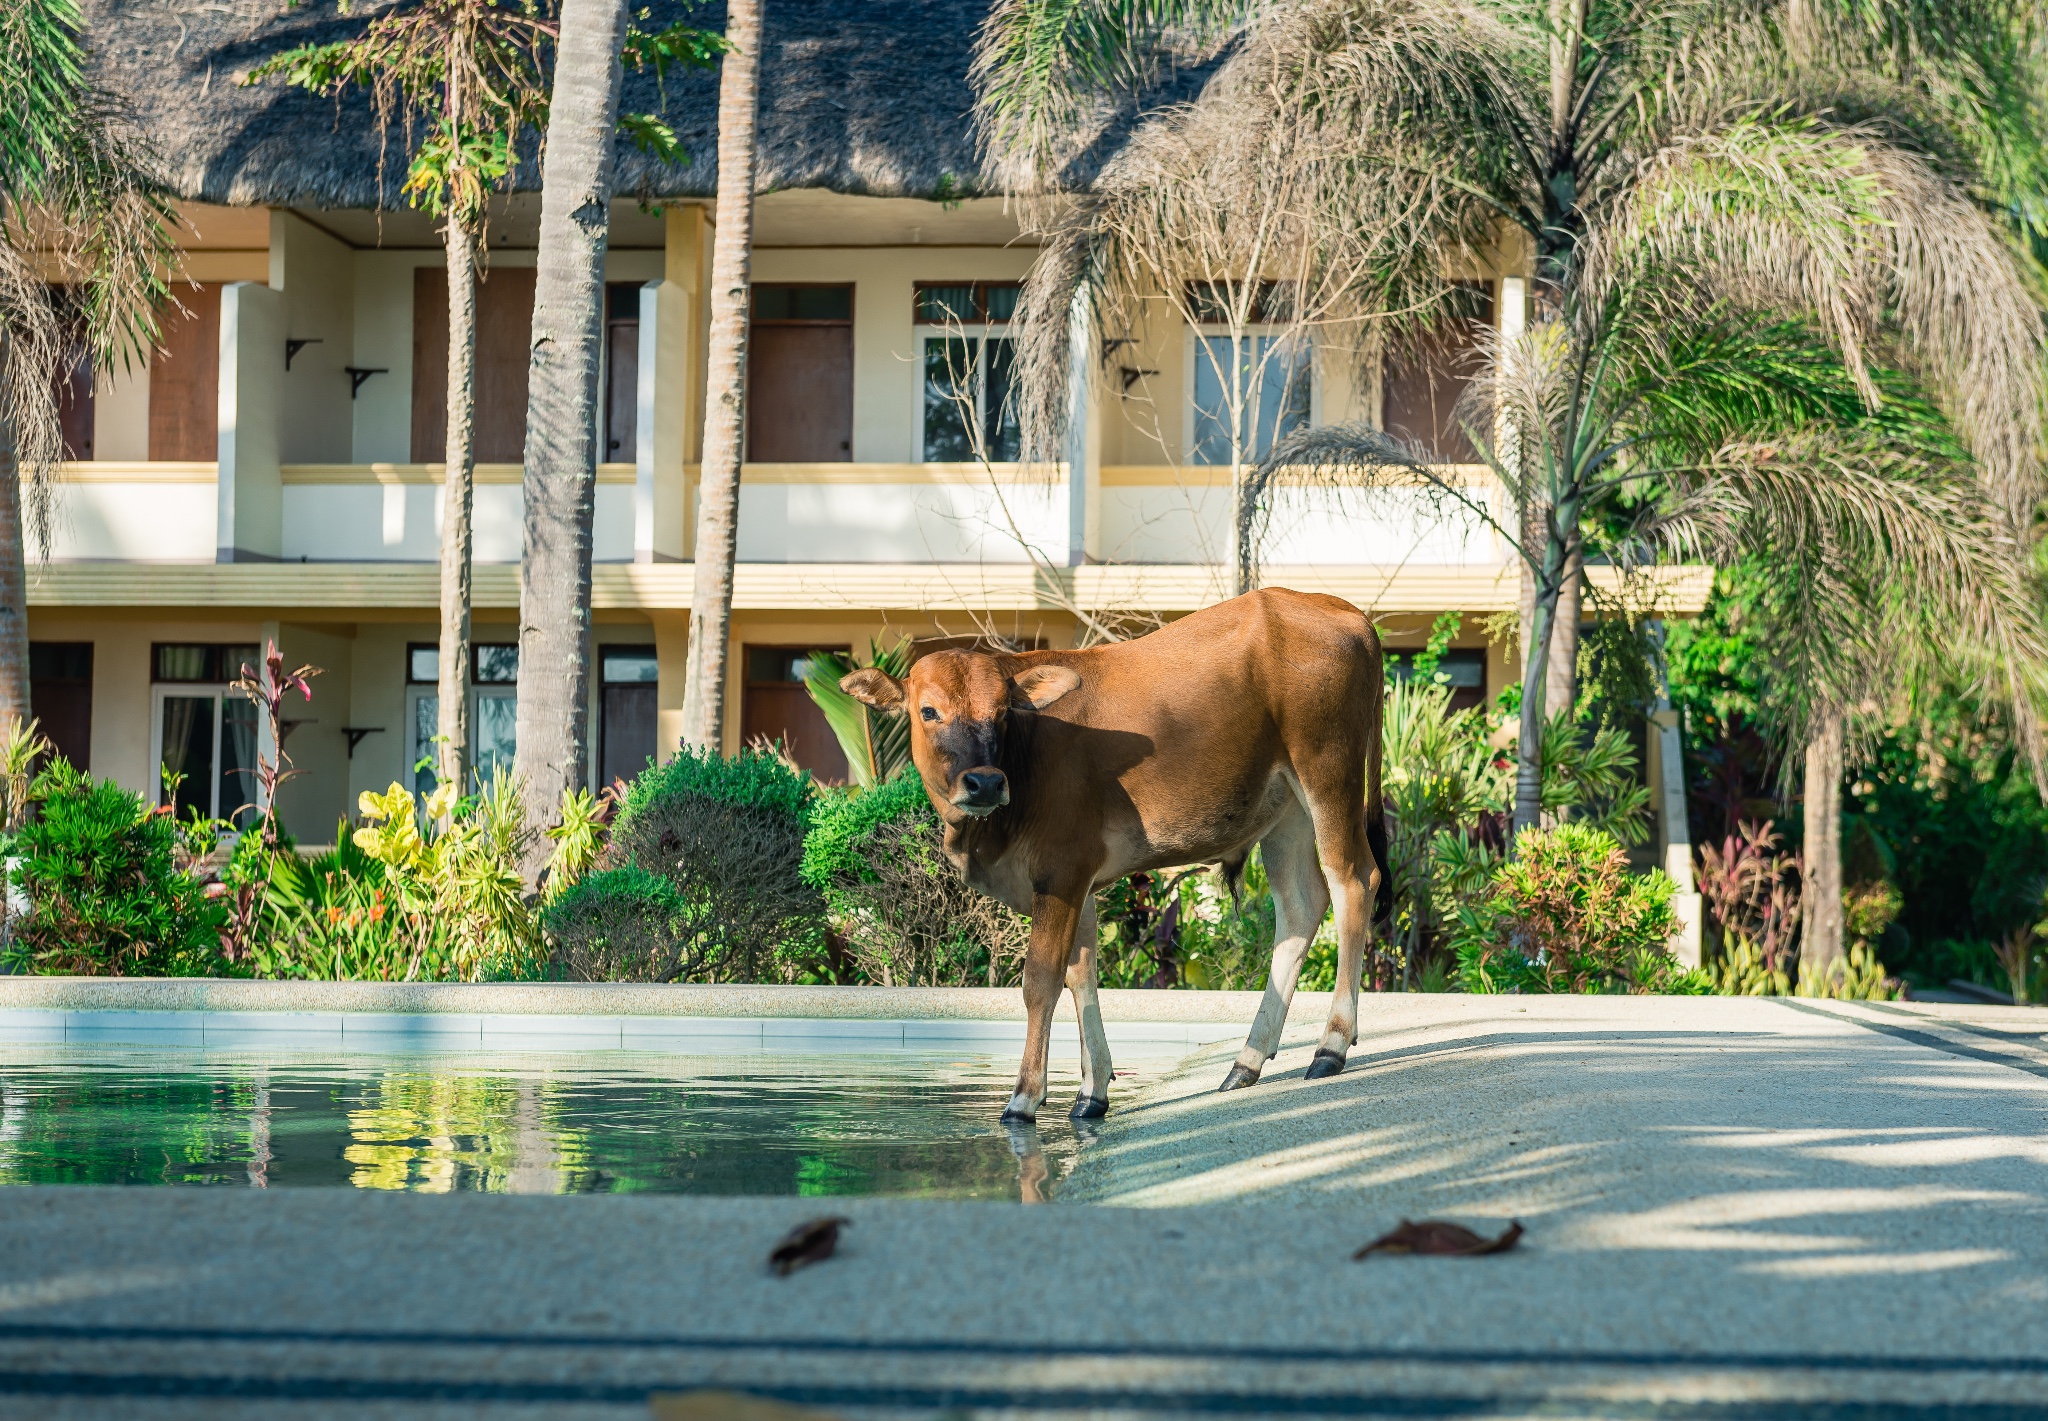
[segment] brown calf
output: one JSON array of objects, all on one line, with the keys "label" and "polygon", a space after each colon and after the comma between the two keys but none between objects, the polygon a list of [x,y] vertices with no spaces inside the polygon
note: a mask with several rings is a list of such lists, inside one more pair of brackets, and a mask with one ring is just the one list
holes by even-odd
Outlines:
[{"label": "brown calf", "polygon": [[1269,984],[1247,1041],[1221,1088],[1249,1086],[1275,1052],[1305,952],[1334,897],[1340,948],[1333,1010],[1308,1076],[1338,1073],[1355,1038],[1361,973],[1379,881],[1382,658],[1377,634],[1359,610],[1336,598],[1266,588],[1205,609],[1134,641],[1081,650],[999,655],[947,650],[919,659],[901,682],[875,669],[849,674],[841,686],[869,705],[910,714],[913,759],[945,827],[945,851],[969,883],[1031,917],[1033,930],[1022,977],[1028,1020],[1022,1068],[1004,1119],[1033,1120],[1043,1101],[1051,1020],[1063,981],[1074,994],[1082,1041],[1082,1076],[1075,1117],[1105,1113],[1112,1069],[1097,999],[1096,889],[1136,871],[1214,861],[1234,876],[1259,843],[1278,914]]}]

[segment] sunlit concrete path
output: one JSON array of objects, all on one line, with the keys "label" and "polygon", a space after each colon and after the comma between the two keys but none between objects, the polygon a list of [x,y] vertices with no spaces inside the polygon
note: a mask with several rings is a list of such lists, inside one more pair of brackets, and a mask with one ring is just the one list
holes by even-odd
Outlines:
[{"label": "sunlit concrete path", "polygon": [[[1675,1417],[1722,1421],[2048,1421],[2048,1013],[1730,1000],[1375,998],[1349,1071],[1334,1080],[1304,1083],[1309,1027],[1250,1092],[1214,1095],[1232,1047],[1212,1047],[1118,1101],[1049,1208],[895,1200],[445,1197],[320,1191],[0,1190],[0,1415],[46,1417],[644,1416],[649,1392],[723,1385],[851,1415],[1131,1416],[1306,1415]],[[1495,1259],[1350,1259],[1354,1248],[1405,1216],[1527,1225],[1523,1247]],[[828,1211],[852,1217],[841,1256],[784,1281],[762,1268],[767,1248],[791,1223]]]}]

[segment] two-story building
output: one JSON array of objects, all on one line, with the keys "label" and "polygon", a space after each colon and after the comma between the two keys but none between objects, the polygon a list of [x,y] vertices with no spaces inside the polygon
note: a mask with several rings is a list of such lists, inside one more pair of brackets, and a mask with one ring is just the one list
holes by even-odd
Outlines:
[{"label": "two-story building", "polygon": [[[356,98],[324,99],[240,78],[275,50],[357,27],[326,5],[267,0],[86,0],[101,79],[131,102],[181,198],[177,298],[149,364],[71,389],[54,546],[31,574],[32,695],[46,729],[81,765],[154,794],[165,771],[184,776],[180,802],[225,815],[247,800],[256,721],[226,683],[265,638],[324,670],[286,741],[299,769],[284,816],[303,841],[326,841],[359,792],[411,777],[433,731],[446,332],[442,247],[431,223],[396,200],[407,136]],[[806,653],[890,639],[997,635],[1051,646],[1071,643],[1085,614],[1177,615],[1225,596],[1229,473],[1213,433],[1224,392],[1209,328],[1167,324],[1089,353],[1069,458],[1051,469],[1020,467],[1004,403],[1011,310],[1036,253],[1003,200],[980,193],[966,70],[982,0],[848,6],[780,0],[770,11],[762,78],[761,161],[727,747],[778,734],[823,775],[845,767],[799,684]],[[669,75],[664,99],[645,75],[629,82],[628,107],[664,107],[695,161],[658,171],[624,148],[611,224],[594,577],[593,778],[627,774],[678,745],[704,380],[715,148],[715,74]],[[1516,604],[1517,568],[1483,524],[1445,522],[1418,490],[1286,487],[1279,491],[1262,551],[1267,582],[1336,593],[1377,614],[1390,647],[1416,647],[1441,611],[1469,614],[1447,668],[1468,700],[1493,694],[1518,674],[1478,621]],[[532,164],[493,212],[478,310],[474,750],[483,763],[511,753],[527,358],[539,201]],[[1472,459],[1448,420],[1456,372],[1365,371],[1322,351],[1259,421],[1263,440],[1305,421],[1363,417],[1433,446],[1450,465]],[[1496,321],[1519,319],[1527,275],[1511,261],[1477,279]],[[1697,609],[1705,577],[1686,571],[1667,580],[1666,608]]]}]

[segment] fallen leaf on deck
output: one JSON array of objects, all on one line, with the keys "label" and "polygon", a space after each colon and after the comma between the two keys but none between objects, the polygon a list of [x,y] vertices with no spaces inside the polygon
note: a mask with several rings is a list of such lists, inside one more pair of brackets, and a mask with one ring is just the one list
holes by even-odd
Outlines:
[{"label": "fallen leaf on deck", "polygon": [[1419,1223],[1403,1220],[1399,1227],[1361,1248],[1354,1256],[1354,1261],[1375,1253],[1450,1256],[1476,1256],[1504,1252],[1514,1247],[1524,1231],[1520,1222],[1511,1222],[1507,1230],[1495,1238],[1486,1238],[1456,1223],[1428,1220]]},{"label": "fallen leaf on deck", "polygon": [[776,1246],[769,1256],[769,1266],[780,1276],[787,1276],[798,1268],[829,1259],[835,1252],[841,1226],[851,1224],[851,1220],[842,1216],[829,1216],[808,1221],[797,1226]]}]

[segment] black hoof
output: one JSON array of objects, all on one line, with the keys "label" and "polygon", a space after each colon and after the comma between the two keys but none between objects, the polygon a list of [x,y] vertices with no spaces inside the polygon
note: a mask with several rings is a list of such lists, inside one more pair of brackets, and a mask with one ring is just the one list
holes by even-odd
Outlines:
[{"label": "black hoof", "polygon": [[1260,1073],[1257,1069],[1248,1068],[1240,1063],[1234,1063],[1219,1088],[1219,1093],[1244,1088],[1254,1084],[1258,1081]]},{"label": "black hoof", "polygon": [[1007,1124],[1035,1124],[1036,1120],[1035,1114],[1006,1109],[1000,1119],[1000,1123]]},{"label": "black hoof", "polygon": [[1108,1112],[1108,1103],[1106,1099],[1095,1099],[1078,1095],[1070,1111],[1070,1118],[1078,1120],[1103,1118]]},{"label": "black hoof", "polygon": [[1345,1055],[1325,1049],[1318,1049],[1305,1073],[1305,1079],[1311,1080],[1324,1078],[1340,1074],[1345,1067]]}]

